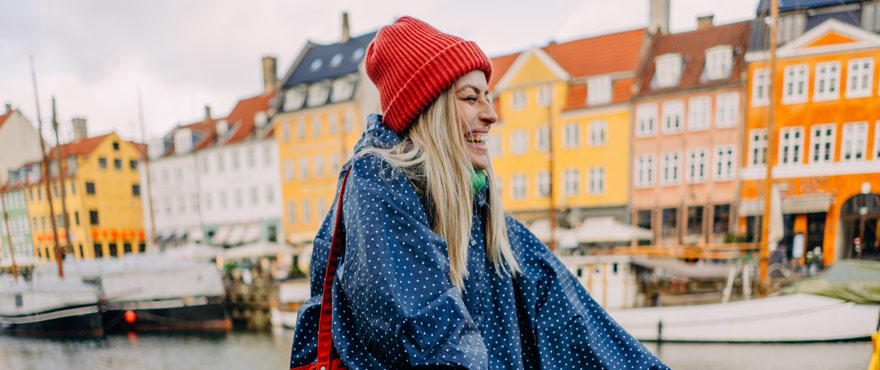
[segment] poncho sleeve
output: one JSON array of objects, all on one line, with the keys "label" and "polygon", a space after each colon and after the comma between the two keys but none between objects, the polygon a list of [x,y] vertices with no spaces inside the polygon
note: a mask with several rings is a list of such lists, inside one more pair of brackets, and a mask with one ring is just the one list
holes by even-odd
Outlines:
[{"label": "poncho sleeve", "polygon": [[449,262],[445,241],[431,230],[424,208],[410,182],[401,174],[394,176],[386,163],[373,155],[354,160],[343,201],[343,219],[346,236],[345,250],[334,290],[333,336],[336,348],[348,366],[357,368],[359,364],[347,360],[371,359],[362,366],[379,363],[395,369],[414,367],[483,369],[487,367],[487,352],[479,331],[469,314],[457,287],[453,286],[449,277]]}]

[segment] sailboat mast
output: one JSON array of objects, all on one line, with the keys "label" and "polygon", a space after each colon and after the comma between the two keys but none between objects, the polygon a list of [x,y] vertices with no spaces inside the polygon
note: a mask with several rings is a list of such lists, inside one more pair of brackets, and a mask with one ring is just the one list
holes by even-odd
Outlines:
[{"label": "sailboat mast", "polygon": [[59,185],[61,189],[60,194],[61,198],[62,220],[65,236],[65,252],[74,253],[71,241],[71,236],[69,226],[69,215],[66,206],[66,193],[64,160],[62,153],[58,130],[58,122],[56,112],[56,105],[55,98],[53,95],[52,100],[52,121],[56,144],[56,155],[58,163],[59,173]]},{"label": "sailboat mast", "polygon": [[32,79],[34,89],[37,114],[39,138],[40,138],[40,151],[43,157],[42,160],[43,174],[42,178],[45,185],[46,194],[48,202],[50,215],[49,216],[52,228],[54,241],[54,248],[58,271],[60,277],[64,277],[61,252],[56,223],[50,185],[49,181],[50,173],[45,141],[43,137],[42,127],[42,123],[39,106],[39,102],[35,70],[32,57],[31,58]]},{"label": "sailboat mast", "polygon": [[556,235],[557,222],[556,217],[556,197],[555,191],[554,146],[553,134],[554,130],[553,125],[553,106],[554,98],[553,87],[551,83],[548,90],[550,95],[547,111],[548,121],[548,155],[549,177],[550,186],[549,187],[549,195],[550,203],[549,214],[550,236],[548,248],[555,253],[557,244]]},{"label": "sailboat mast", "polygon": [[[149,167],[149,154],[148,156],[149,149],[142,154],[142,158],[144,165],[144,170],[146,182],[146,192],[147,200],[146,205],[148,209],[150,221],[150,233],[149,238],[152,245],[157,245],[156,232],[156,227],[152,199],[152,190],[151,173]],[[142,100],[140,88],[138,88],[138,104],[139,122],[141,133],[141,139],[146,146],[147,143],[142,104]]]},{"label": "sailboat mast", "polygon": [[775,127],[777,99],[776,83],[777,73],[777,37],[778,15],[778,0],[771,0],[770,16],[771,20],[769,37],[770,43],[770,75],[768,89],[770,100],[767,124],[767,152],[765,156],[765,164],[766,170],[764,186],[764,209],[762,221],[762,231],[760,249],[760,283],[766,283],[768,276],[769,252],[768,243],[770,222],[771,194],[773,181],[772,176],[772,168],[776,161],[777,138]]},{"label": "sailboat mast", "polygon": [[9,248],[12,265],[12,268],[14,279],[17,283],[18,278],[17,265],[15,261],[14,249],[12,243],[11,232],[10,232],[8,211],[5,204],[5,194],[2,192],[0,192],[0,206],[2,208],[4,215],[4,222],[7,239],[7,244]]}]

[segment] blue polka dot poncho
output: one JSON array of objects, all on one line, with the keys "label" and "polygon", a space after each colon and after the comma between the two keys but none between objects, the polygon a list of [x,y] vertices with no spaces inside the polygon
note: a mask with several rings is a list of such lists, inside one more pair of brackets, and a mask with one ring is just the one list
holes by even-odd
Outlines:
[{"label": "blue polka dot poncho", "polygon": [[[485,189],[475,197],[467,276],[463,293],[449,279],[449,263],[445,241],[433,232],[421,196],[402,172],[393,170],[375,154],[349,160],[340,174],[340,183],[347,168],[352,166],[343,200],[343,219],[346,241],[333,288],[333,344],[345,366],[351,369],[453,368],[460,369],[664,369],[668,368],[609,317],[551,251],[517,220],[507,217],[508,236],[515,256],[523,271],[515,277],[497,274],[485,251],[487,198]],[[316,237],[311,264],[311,298],[299,310],[292,348],[291,368],[314,363],[324,274],[330,248],[336,207],[334,203]],[[381,116],[370,115],[367,130],[356,147],[356,152],[369,147],[390,147],[400,142],[397,135],[381,123]]]}]

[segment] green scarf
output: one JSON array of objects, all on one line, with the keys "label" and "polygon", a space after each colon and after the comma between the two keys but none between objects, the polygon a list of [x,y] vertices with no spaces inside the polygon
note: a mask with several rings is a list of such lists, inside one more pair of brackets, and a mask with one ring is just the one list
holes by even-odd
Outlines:
[{"label": "green scarf", "polygon": [[487,176],[481,171],[471,171],[471,178],[474,191],[475,194],[479,194],[483,190],[487,183]]}]

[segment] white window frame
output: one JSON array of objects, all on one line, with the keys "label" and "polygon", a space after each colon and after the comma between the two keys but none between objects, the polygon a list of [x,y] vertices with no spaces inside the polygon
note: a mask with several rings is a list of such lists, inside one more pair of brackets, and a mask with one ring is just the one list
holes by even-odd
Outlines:
[{"label": "white window frame", "polygon": [[579,186],[579,178],[580,180],[579,170],[575,168],[570,168],[565,171],[564,176],[564,195],[568,197],[578,196]]},{"label": "white window frame", "polygon": [[876,32],[880,31],[880,2],[872,2],[870,3],[864,3],[862,6],[862,27],[867,30],[872,32]]},{"label": "white window frame", "polygon": [[285,182],[292,182],[294,179],[294,164],[293,159],[288,158],[284,160],[284,178]]},{"label": "white window frame", "polygon": [[767,129],[753,129],[749,131],[748,141],[749,145],[748,164],[751,167],[763,166],[766,165],[766,153],[768,149]]},{"label": "white window frame", "polygon": [[729,77],[732,69],[733,60],[732,56],[733,52],[731,45],[719,45],[706,50],[705,55],[705,75],[707,80],[717,80],[727,78]]},{"label": "white window frame", "polygon": [[842,134],[840,160],[842,162],[856,162],[866,160],[867,154],[868,124],[865,120],[860,122],[852,122],[844,123],[842,130]]},{"label": "white window frame", "polygon": [[682,58],[681,54],[675,53],[669,53],[655,57],[655,68],[654,85],[658,88],[666,88],[678,85],[682,71]]},{"label": "white window frame", "polygon": [[324,157],[321,155],[316,155],[313,159],[313,167],[314,177],[316,178],[320,178],[324,176]]},{"label": "white window frame", "polygon": [[299,173],[299,178],[300,180],[304,180],[308,179],[309,173],[309,162],[308,158],[304,157],[300,157],[299,164],[297,169]]},{"label": "white window frame", "polygon": [[510,146],[509,151],[511,155],[520,155],[525,154],[528,150],[528,144],[527,131],[524,129],[518,129],[511,132],[510,142]]},{"label": "white window frame", "polygon": [[680,184],[681,178],[682,157],[682,153],[678,151],[672,151],[668,152],[661,153],[660,174],[660,186],[672,186]]},{"label": "white window frame", "polygon": [[713,180],[718,181],[732,181],[736,176],[736,145],[721,145],[714,148],[713,169]]},{"label": "white window frame", "polygon": [[836,124],[831,123],[829,124],[820,124],[811,126],[810,145],[809,162],[814,164],[834,162],[835,157]]},{"label": "white window frame", "polygon": [[662,109],[661,132],[665,135],[670,135],[682,133],[685,125],[684,118],[684,101],[679,99],[671,100],[663,102]]},{"label": "white window frame", "polygon": [[781,166],[791,166],[799,165],[803,164],[804,130],[802,126],[781,127],[779,134],[779,143],[778,164]]},{"label": "white window frame", "polygon": [[813,101],[825,101],[840,99],[840,89],[841,63],[837,61],[818,62],[815,67],[815,75]]},{"label": "white window frame", "polygon": [[758,68],[753,71],[752,86],[752,99],[750,105],[753,107],[757,107],[768,106],[770,101],[769,82],[769,68]]},{"label": "white window frame", "polygon": [[302,203],[302,216],[303,222],[311,222],[312,216],[311,204],[310,200],[303,200]]},{"label": "white window frame", "polygon": [[738,92],[729,92],[716,95],[715,123],[717,128],[727,128],[736,127],[739,122],[739,109],[740,97]]},{"label": "white window frame", "polygon": [[564,132],[563,148],[567,149],[576,149],[580,147],[580,126],[581,126],[579,122],[570,122],[565,125]]},{"label": "white window frame", "polygon": [[297,120],[297,128],[296,126],[297,134],[297,139],[300,140],[304,140],[306,135],[306,123],[304,118],[301,118]]},{"label": "white window frame", "polygon": [[852,59],[848,61],[846,88],[845,96],[849,99],[856,98],[868,97],[872,96],[873,90],[874,62],[873,58],[864,58]]},{"label": "white window frame", "polygon": [[546,124],[540,126],[535,129],[535,145],[536,151],[545,152],[549,150],[550,144],[549,138],[550,136],[550,126]]},{"label": "white window frame", "polygon": [[694,132],[707,130],[710,128],[711,118],[711,107],[712,101],[711,96],[706,95],[689,98],[688,102],[688,118],[687,122],[688,130]]},{"label": "white window frame", "polygon": [[806,64],[799,64],[784,67],[783,86],[783,95],[781,101],[783,105],[804,103],[808,101],[809,81],[809,66]]},{"label": "white window frame", "polygon": [[599,147],[607,145],[607,130],[608,124],[606,120],[601,119],[591,120],[588,124],[589,140],[589,146],[594,147]]},{"label": "white window frame", "polygon": [[322,136],[322,124],[323,124],[322,120],[319,116],[315,116],[310,118],[312,129],[313,138],[314,137],[318,137]]},{"label": "white window frame", "polygon": [[656,154],[651,153],[638,156],[635,161],[635,167],[634,180],[636,188],[645,188],[654,186],[656,177],[656,168],[657,158]]},{"label": "white window frame", "polygon": [[489,148],[491,157],[501,157],[501,140],[502,138],[500,134],[489,134]]},{"label": "white window frame", "polygon": [[537,87],[536,102],[538,107],[548,107],[551,102],[551,87],[548,85],[542,85]]},{"label": "white window frame", "polygon": [[655,136],[658,124],[658,107],[656,103],[648,103],[644,104],[641,104],[636,107],[636,125],[635,129],[636,133],[636,137],[642,138]]},{"label": "white window frame", "polygon": [[589,169],[589,195],[601,195],[605,193],[606,185],[606,177],[605,168],[601,166],[596,166]]},{"label": "white window frame", "polygon": [[612,80],[610,76],[596,76],[587,79],[587,106],[606,104],[611,103],[613,95]]},{"label": "white window frame", "polygon": [[287,212],[288,222],[291,223],[296,223],[297,221],[297,210],[296,203],[293,201],[288,201],[287,204]]},{"label": "white window frame", "polygon": [[707,148],[692,148],[687,151],[686,160],[686,183],[693,184],[705,183],[708,177],[709,163],[709,154]]},{"label": "white window frame", "polygon": [[[873,142],[874,144],[873,149],[873,160],[880,160],[880,120],[875,122],[874,138]],[[880,15],[877,16],[880,17]]]},{"label": "white window frame", "polygon": [[282,127],[282,142],[285,143],[289,142],[291,139],[291,132],[290,123],[285,122],[281,125]]},{"label": "white window frame", "polygon": [[547,171],[542,171],[537,174],[536,178],[535,189],[536,194],[535,194],[537,198],[545,198],[549,197],[550,193],[550,173]]},{"label": "white window frame", "polygon": [[520,174],[516,174],[511,177],[511,199],[516,200],[522,200],[526,199],[527,195],[527,176],[521,173]]},{"label": "white window frame", "polygon": [[523,89],[517,89],[512,92],[511,101],[511,109],[514,111],[524,110],[527,106],[527,92]]}]

